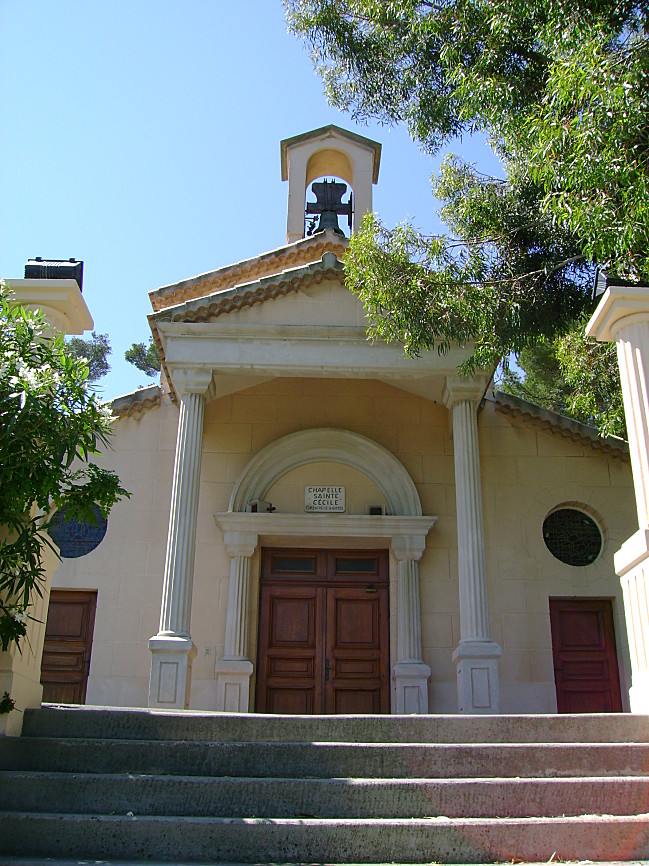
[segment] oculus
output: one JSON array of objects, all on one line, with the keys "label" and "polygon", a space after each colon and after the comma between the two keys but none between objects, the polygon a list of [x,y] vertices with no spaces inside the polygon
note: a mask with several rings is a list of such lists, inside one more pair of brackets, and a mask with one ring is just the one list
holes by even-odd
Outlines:
[{"label": "oculus", "polygon": [[102,542],[107,530],[107,521],[96,504],[93,509],[97,522],[81,521],[67,516],[65,507],[55,514],[48,532],[59,548],[61,558],[78,558],[91,552]]},{"label": "oculus", "polygon": [[602,533],[593,519],[587,514],[579,509],[563,507],[551,512],[545,519],[543,526],[543,536],[546,546],[555,558],[568,565],[584,567],[591,564],[597,559],[602,549],[603,543]]}]

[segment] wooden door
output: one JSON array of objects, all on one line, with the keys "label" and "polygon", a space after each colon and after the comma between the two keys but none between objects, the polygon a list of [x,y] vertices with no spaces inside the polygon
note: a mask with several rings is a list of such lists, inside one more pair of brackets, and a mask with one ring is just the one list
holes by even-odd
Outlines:
[{"label": "wooden door", "polygon": [[618,666],[615,641],[612,606],[610,599],[588,598],[550,598],[550,613],[558,713],[607,712],[621,712],[622,708]]},{"label": "wooden door", "polygon": [[257,674],[256,707],[258,712],[299,714],[336,713],[389,713],[389,638],[387,553],[383,551],[358,552],[265,550],[262,555],[259,644]]},{"label": "wooden door", "polygon": [[90,663],[97,593],[92,591],[51,590],[41,670],[41,682],[43,686],[43,701],[63,703],[85,703],[87,682]]}]

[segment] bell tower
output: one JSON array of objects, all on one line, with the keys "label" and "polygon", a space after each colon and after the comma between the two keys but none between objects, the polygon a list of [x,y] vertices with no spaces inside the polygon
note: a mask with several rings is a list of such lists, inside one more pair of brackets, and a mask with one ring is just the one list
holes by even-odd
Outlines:
[{"label": "bell tower", "polygon": [[[287,244],[305,238],[305,216],[307,190],[314,180],[327,176],[341,178],[352,188],[349,203],[340,203],[343,192],[335,197],[335,208],[330,212],[337,214],[348,213],[353,231],[357,230],[364,214],[372,211],[372,184],[377,184],[381,152],[381,144],[334,125],[324,127],[281,141],[281,169],[282,181],[289,181],[287,227]],[[332,190],[325,186],[319,194],[315,191],[318,201],[315,206],[311,203],[310,213],[320,213],[320,227],[334,227],[328,221],[331,217],[329,211],[323,211],[320,201],[332,201]],[[345,184],[333,184],[339,188]],[[315,184],[314,189],[323,185]]]}]

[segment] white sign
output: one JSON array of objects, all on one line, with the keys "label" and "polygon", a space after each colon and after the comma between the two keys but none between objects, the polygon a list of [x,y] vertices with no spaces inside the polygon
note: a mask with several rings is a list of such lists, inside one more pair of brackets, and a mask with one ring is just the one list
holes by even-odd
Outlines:
[{"label": "white sign", "polygon": [[307,486],[305,489],[305,512],[345,512],[345,488],[341,486]]}]

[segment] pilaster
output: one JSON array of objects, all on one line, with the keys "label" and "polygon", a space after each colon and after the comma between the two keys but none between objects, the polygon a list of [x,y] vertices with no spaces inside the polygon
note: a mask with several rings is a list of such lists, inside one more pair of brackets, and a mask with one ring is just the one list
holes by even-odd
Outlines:
[{"label": "pilaster", "polygon": [[199,370],[177,372],[173,377],[180,404],[178,430],[174,468],[159,631],[149,642],[152,660],[149,694],[149,706],[182,709],[189,706],[192,661],[196,653],[191,637],[190,630],[196,527],[200,480],[205,394],[211,382],[211,371]]},{"label": "pilaster", "polygon": [[444,391],[444,401],[452,413],[456,492],[460,618],[460,641],[452,656],[457,666],[458,712],[472,714],[499,712],[499,686],[498,659],[502,651],[499,645],[490,639],[486,562],[477,423],[477,410],[487,383],[487,376],[480,375],[471,379],[448,376]]},{"label": "pilaster", "polygon": [[394,713],[399,714],[428,714],[428,683],[431,673],[430,667],[423,661],[422,652],[419,571],[419,560],[423,552],[425,544],[425,536],[414,536],[392,540],[392,551],[397,559],[398,601],[397,646],[397,661],[393,670],[393,680],[395,684],[395,698]]},{"label": "pilaster", "polygon": [[249,532],[225,531],[224,536],[225,545],[230,558],[230,575],[229,579],[224,656],[216,663],[217,683],[217,710],[222,711],[246,713],[249,709],[250,679],[254,670],[252,662],[247,655],[248,643],[251,560],[257,546],[258,538],[257,534]]}]

